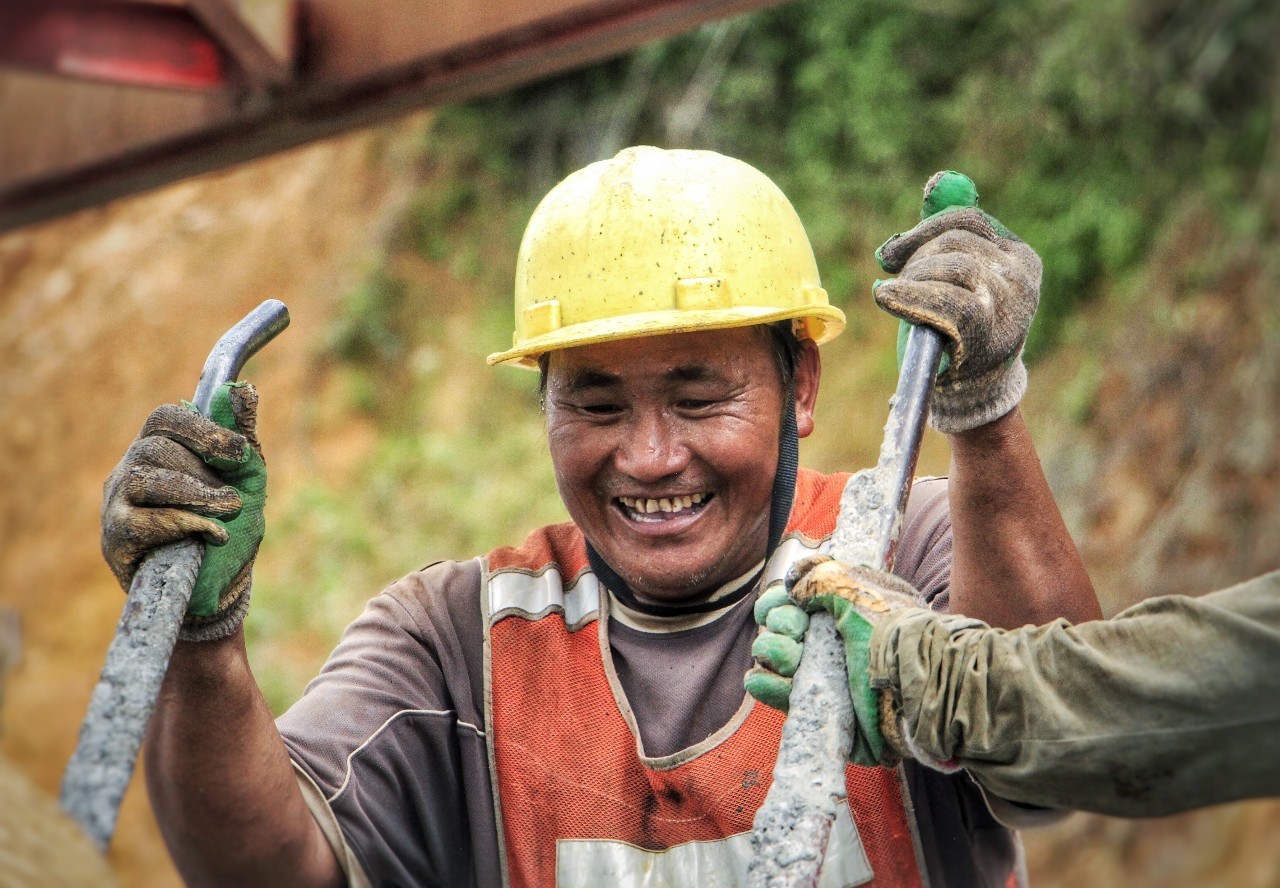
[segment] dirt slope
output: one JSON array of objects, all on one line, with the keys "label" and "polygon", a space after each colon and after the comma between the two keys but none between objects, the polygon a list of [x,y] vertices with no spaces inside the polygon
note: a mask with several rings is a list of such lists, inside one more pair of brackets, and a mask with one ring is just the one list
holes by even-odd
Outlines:
[{"label": "dirt slope", "polygon": [[[405,168],[397,152],[424,126],[420,117],[388,130],[349,136],[0,238],[0,351],[5,355],[0,394],[0,602],[21,610],[26,634],[26,661],[10,681],[1,749],[48,791],[55,792],[124,599],[97,552],[97,519],[102,481],[157,402],[191,397],[204,358],[218,335],[266,297],[282,298],[291,309],[292,328],[250,365],[252,375],[270,394],[261,437],[273,442],[272,479],[282,491],[314,450],[301,443],[300,393],[306,392],[336,299],[358,278],[381,234],[380,222],[393,208]],[[177,885],[137,777],[125,801],[112,859],[125,885]]]}]

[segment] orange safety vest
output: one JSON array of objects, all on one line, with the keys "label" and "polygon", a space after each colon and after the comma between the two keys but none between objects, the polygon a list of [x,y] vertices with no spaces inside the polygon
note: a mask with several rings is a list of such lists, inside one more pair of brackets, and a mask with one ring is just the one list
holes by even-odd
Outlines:
[{"label": "orange safety vest", "polygon": [[[487,557],[486,722],[501,848],[508,884],[514,888],[589,885],[615,886],[661,884],[664,872],[676,875],[679,885],[741,884],[749,858],[752,821],[770,785],[784,716],[758,702],[743,708],[729,725],[692,750],[663,759],[644,759],[606,648],[603,591],[587,563],[583,538],[576,526],[565,524],[536,530],[519,548],[497,549]],[[840,811],[820,884],[906,886],[922,885],[918,838],[900,770],[846,766],[848,809]],[[804,550],[812,550],[832,532],[846,475],[826,476],[801,470],[788,534],[766,570],[781,572]],[[828,878],[828,871],[843,870],[843,878]]]}]

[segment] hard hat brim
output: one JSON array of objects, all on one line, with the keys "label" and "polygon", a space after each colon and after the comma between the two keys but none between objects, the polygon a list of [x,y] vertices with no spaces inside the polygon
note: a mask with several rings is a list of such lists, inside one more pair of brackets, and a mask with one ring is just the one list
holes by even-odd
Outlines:
[{"label": "hard hat brim", "polygon": [[488,355],[486,362],[491,366],[502,364],[537,370],[540,355],[554,350],[639,337],[741,327],[802,318],[807,322],[808,337],[820,345],[836,337],[845,328],[845,315],[840,309],[829,305],[807,305],[780,310],[772,307],[740,306],[730,309],[692,311],[675,309],[637,313],[595,320],[567,326],[527,340],[517,347]]}]

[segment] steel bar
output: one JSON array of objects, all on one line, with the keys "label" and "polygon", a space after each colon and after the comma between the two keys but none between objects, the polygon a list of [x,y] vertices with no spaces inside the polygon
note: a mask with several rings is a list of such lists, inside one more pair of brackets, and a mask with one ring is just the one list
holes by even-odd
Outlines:
[{"label": "steel bar", "polygon": [[[790,705],[771,787],[755,819],[749,881],[751,888],[807,888],[817,885],[836,811],[846,794],[845,767],[855,725],[842,644],[830,615],[822,612],[813,615],[805,637],[804,655],[794,678]],[[928,406],[941,356],[942,338],[930,328],[914,327],[909,336],[876,467],[851,475],[842,495],[840,512],[831,543],[831,554],[840,561],[891,570],[927,417]]]},{"label": "steel bar", "polygon": [[[145,731],[157,699],[203,557],[204,545],[192,539],[162,546],[148,556],[136,574],[81,728],[78,741],[62,780],[60,802],[64,810],[83,827],[90,838],[105,852],[113,835],[123,795],[131,779]],[[223,383],[236,379],[246,360],[288,325],[288,311],[279,300],[267,300],[219,339],[205,364],[193,403],[206,416],[213,393]]]}]

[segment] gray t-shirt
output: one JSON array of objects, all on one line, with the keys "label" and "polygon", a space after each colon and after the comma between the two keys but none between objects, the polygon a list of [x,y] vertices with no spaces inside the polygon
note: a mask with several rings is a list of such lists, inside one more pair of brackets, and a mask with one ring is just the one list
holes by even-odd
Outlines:
[{"label": "gray t-shirt", "polygon": [[[278,724],[318,819],[325,824],[354,880],[378,886],[502,884],[484,721],[485,629],[482,602],[482,560],[436,563],[403,578],[370,601],[364,613],[350,625],[321,673]],[[660,618],[634,613],[613,598],[609,606],[608,647],[647,756],[669,755],[699,743],[728,722],[744,703],[742,677],[752,664],[750,647],[757,631],[752,616],[753,595],[723,610],[700,618]],[[1013,864],[1014,837],[994,820],[973,781],[966,774],[944,775],[907,763],[907,778],[932,886],[1004,885]],[[894,571],[918,587],[935,608],[945,610],[949,595],[951,536],[945,479],[931,479],[915,484]]]}]

